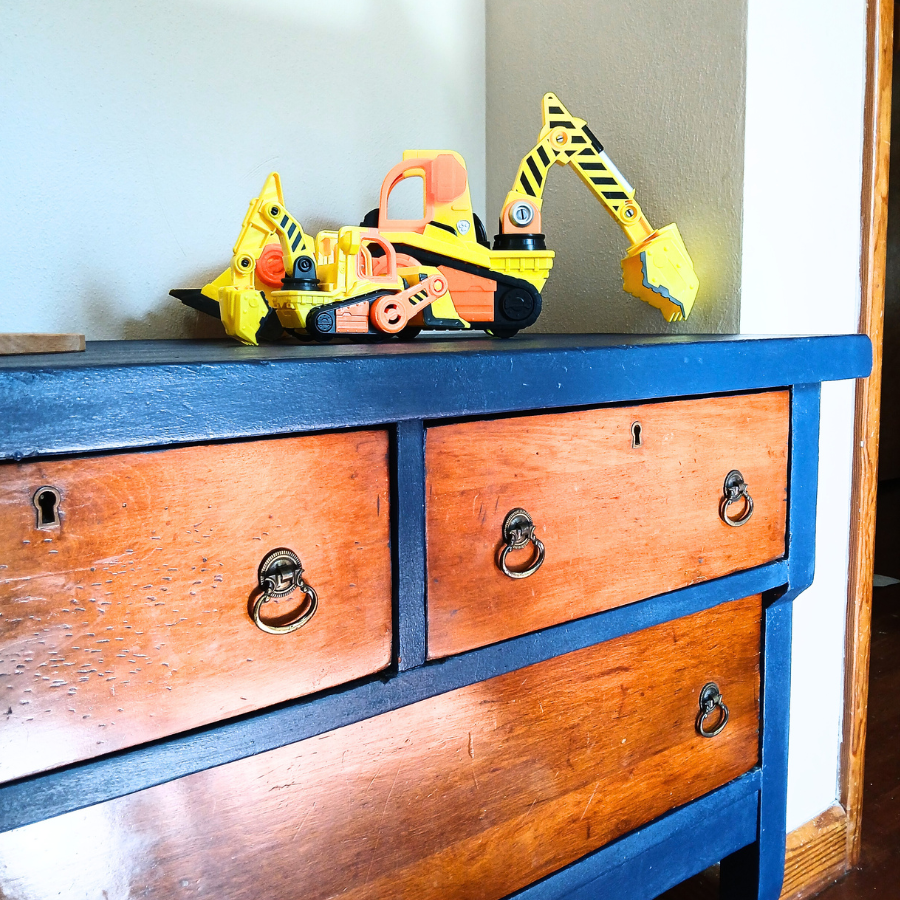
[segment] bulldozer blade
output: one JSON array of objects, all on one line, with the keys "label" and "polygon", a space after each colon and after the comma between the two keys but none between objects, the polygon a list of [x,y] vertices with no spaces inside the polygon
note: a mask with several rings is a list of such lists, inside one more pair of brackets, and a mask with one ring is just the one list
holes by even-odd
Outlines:
[{"label": "bulldozer blade", "polygon": [[174,289],[169,292],[171,296],[180,300],[183,304],[218,319],[221,319],[221,311],[219,303],[203,294],[201,290],[197,289]]},{"label": "bulldozer blade", "polygon": [[622,262],[623,280],[625,291],[659,309],[668,322],[682,321],[689,316],[698,290],[699,284],[692,262],[676,225],[671,224],[656,231],[643,241],[631,247]]}]

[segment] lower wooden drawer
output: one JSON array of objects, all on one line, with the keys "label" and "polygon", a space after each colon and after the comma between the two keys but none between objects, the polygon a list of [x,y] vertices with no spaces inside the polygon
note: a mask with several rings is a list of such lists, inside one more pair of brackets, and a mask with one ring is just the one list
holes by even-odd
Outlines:
[{"label": "lower wooden drawer", "polygon": [[[692,800],[749,770],[757,762],[761,601],[757,595],[559,657],[301,742],[0,836],[0,895],[22,898],[128,896],[230,898],[403,898],[428,900],[501,898],[675,807]],[[706,740],[696,730],[699,692],[708,681],[718,683],[731,716],[722,734]],[[45,865],[47,848],[52,848],[53,866]]]}]

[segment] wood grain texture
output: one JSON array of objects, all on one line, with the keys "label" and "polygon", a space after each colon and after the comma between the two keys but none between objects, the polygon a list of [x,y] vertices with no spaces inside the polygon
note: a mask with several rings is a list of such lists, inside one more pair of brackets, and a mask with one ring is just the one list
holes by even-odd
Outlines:
[{"label": "wood grain texture", "polygon": [[[500,898],[619,836],[749,770],[758,758],[758,704],[761,601],[756,595],[476,684],[324,735],[0,836],[0,893],[23,899],[102,896],[270,898],[401,898],[439,900]],[[694,731],[699,689],[709,680],[717,680],[731,709],[730,723],[717,739],[703,739]],[[45,866],[41,849],[53,846],[54,866]]]},{"label": "wood grain texture", "polygon": [[846,871],[846,856],[848,825],[848,815],[840,804],[835,804],[817,817],[789,834],[787,838],[785,872],[781,900],[800,900],[813,896],[836,877]]},{"label": "wood grain texture", "polygon": [[64,333],[51,334],[35,333],[0,333],[0,355],[13,355],[70,352],[85,351],[85,338],[84,334]]},{"label": "wood grain texture", "polygon": [[[786,481],[789,416],[787,391],[456,424],[428,429],[426,443],[426,506],[428,587],[428,656],[436,658],[508,638],[776,559],[785,553]],[[510,579],[497,566],[504,516],[515,507],[523,507],[533,516],[537,535],[546,546],[546,559],[539,572],[526,579]],[[752,517],[743,527],[731,528],[718,517],[724,479],[732,468],[742,471],[756,505]],[[509,555],[512,568],[525,567],[530,548]],[[632,422],[642,424],[642,447],[632,450]]]},{"label": "wood grain texture", "polygon": [[[389,663],[391,643],[391,586],[386,432],[359,432],[0,466],[0,781],[130,746],[322,689],[379,670]],[[319,610],[307,626],[290,635],[267,635],[256,627],[247,613],[262,556],[283,545],[300,554],[308,583],[319,593]],[[61,494],[59,527],[39,531],[32,496],[40,486],[53,485]],[[278,618],[297,606],[298,592],[264,616]]]},{"label": "wood grain texture", "polygon": [[871,338],[873,350],[872,375],[857,383],[851,511],[850,554],[846,635],[843,734],[840,775],[840,800],[849,817],[846,868],[856,865],[860,853],[869,662],[871,639],[871,605],[878,465],[878,442],[880,414],[889,177],[893,48],[893,0],[870,0],[867,11],[867,61],[864,121],[860,331]]},{"label": "wood grain texture", "polygon": [[[6,831],[139,791],[262,752],[277,749],[417,702],[608,640],[719,605],[725,595],[739,597],[780,589],[790,579],[787,561],[779,561],[728,577],[727,591],[719,580],[705,583],[535,633],[425,666],[368,679],[338,691],[327,691],[300,703],[291,703],[195,732],[186,733],[89,762],[0,786],[0,831]],[[743,832],[737,819],[735,829],[719,836],[717,845],[730,847],[710,863],[755,840],[762,772],[753,771],[737,794],[747,800],[746,783],[752,782],[753,829],[750,839],[734,841],[735,835]],[[655,841],[655,831],[641,829],[633,839],[642,847]],[[708,807],[691,805],[686,817],[693,822]]]}]

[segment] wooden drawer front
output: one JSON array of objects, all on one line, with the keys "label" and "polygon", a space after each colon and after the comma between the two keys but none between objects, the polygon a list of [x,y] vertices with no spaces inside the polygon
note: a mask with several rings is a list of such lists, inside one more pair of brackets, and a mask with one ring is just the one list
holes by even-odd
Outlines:
[{"label": "wooden drawer front", "polygon": [[[24,898],[108,896],[231,898],[352,898],[428,900],[500,898],[568,864],[622,834],[721,785],[753,767],[757,759],[761,598],[756,596],[578,651],[301,742],[87,809],[0,835],[0,894]],[[702,739],[695,730],[699,691],[708,681],[716,681],[730,710],[730,720],[719,737]],[[42,850],[53,847],[53,867],[41,864]]]},{"label": "wooden drawer front", "polygon": [[[0,781],[136,744],[312,692],[379,670],[390,662],[391,620],[387,443],[384,432],[361,432],[0,466],[0,687],[5,715],[0,733]],[[319,609],[307,625],[292,634],[268,635],[255,626],[247,611],[263,555],[277,547],[290,547],[300,556],[308,582],[318,593]],[[45,484],[59,489],[59,528],[39,531],[32,496]],[[301,593],[282,599],[280,610],[298,609]]]},{"label": "wooden drawer front", "polygon": [[[780,558],[785,552],[787,457],[789,426],[789,395],[786,391],[457,424],[432,428],[426,434],[426,499],[428,587],[428,657],[436,658],[481,646]],[[518,506],[528,511],[547,553],[542,567],[529,578],[512,579],[497,568],[505,516]],[[735,468],[745,476],[754,504],[752,518],[740,527],[729,527],[718,515],[726,475]],[[532,555],[531,547],[509,554],[512,569],[526,567]],[[633,448],[632,423],[641,423],[641,448]],[[744,509],[742,500],[729,511],[734,517]]]}]

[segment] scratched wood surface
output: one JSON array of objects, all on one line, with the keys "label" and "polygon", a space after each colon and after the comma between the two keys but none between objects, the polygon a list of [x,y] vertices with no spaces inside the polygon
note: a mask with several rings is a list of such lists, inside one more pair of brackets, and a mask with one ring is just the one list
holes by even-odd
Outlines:
[{"label": "scratched wood surface", "polygon": [[[757,761],[761,602],[756,595],[541,663],[285,747],[0,835],[0,895],[25,898],[121,896],[323,900],[334,897],[374,900],[491,900],[503,897],[671,809],[692,800],[750,769]],[[702,739],[694,729],[700,688],[716,680],[731,711],[730,721],[718,738]],[[53,866],[47,866],[42,851],[53,847]]]},{"label": "scratched wood surface", "polygon": [[[336,434],[0,466],[0,781],[136,744],[332,686],[383,668],[390,658],[391,618],[387,438],[383,431]],[[308,583],[319,593],[319,610],[307,626],[287,636],[262,633],[247,613],[261,559],[271,548],[290,547],[300,556]],[[32,496],[45,484],[58,488],[60,527],[39,531]],[[265,616],[279,619],[297,607],[301,594],[294,593]]]},{"label": "scratched wood surface", "polygon": [[[428,429],[426,449],[426,498],[428,597],[428,657],[436,658],[484,645],[777,559],[785,554],[789,393],[783,391],[454,424]],[[515,580],[503,574],[497,564],[505,515],[518,506],[532,514],[536,533],[547,549],[544,565],[531,577]],[[728,527],[718,515],[725,477],[731,469],[741,470],[754,501],[753,517],[741,527]],[[508,555],[511,568],[525,568],[532,552],[530,547]],[[632,448],[632,423],[640,422],[642,447]],[[740,502],[729,510],[733,518],[741,514]]]}]

